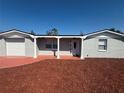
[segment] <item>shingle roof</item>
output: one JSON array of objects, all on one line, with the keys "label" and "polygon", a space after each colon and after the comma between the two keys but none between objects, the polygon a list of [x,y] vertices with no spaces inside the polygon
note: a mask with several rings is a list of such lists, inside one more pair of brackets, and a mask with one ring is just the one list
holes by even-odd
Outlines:
[{"label": "shingle roof", "polygon": [[118,31],[112,31],[109,29],[103,29],[105,30],[101,30],[89,33],[84,35],[84,36],[88,36],[98,33],[102,32],[100,33],[105,32],[113,32],[117,34],[124,35],[124,32],[120,31],[116,30]]},{"label": "shingle roof", "polygon": [[16,29],[13,29],[9,30],[0,32],[0,34],[3,33],[10,32],[11,31],[15,31],[13,30],[17,31],[29,34],[33,35],[31,33],[24,31]]},{"label": "shingle roof", "polygon": [[[4,33],[15,30],[21,32],[32,35],[33,35],[35,34],[33,34],[30,32],[28,32],[16,29],[10,29],[12,30],[4,31],[0,32],[0,34],[3,33]],[[105,30],[101,30],[89,33],[84,35],[85,37],[85,35],[89,35],[100,32],[106,31],[110,31],[112,30],[108,29],[103,29]],[[117,33],[119,34],[123,34],[124,36],[124,32],[120,31],[117,30],[117,31],[111,31]],[[57,36],[83,36],[81,35],[54,35]],[[36,35],[37,36],[48,36],[50,35],[37,34]]]}]

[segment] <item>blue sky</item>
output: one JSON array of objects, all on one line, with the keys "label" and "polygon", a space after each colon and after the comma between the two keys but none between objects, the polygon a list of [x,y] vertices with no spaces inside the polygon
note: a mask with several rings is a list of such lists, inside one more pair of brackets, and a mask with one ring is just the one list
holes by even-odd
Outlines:
[{"label": "blue sky", "polygon": [[50,29],[55,28],[57,28],[60,32],[60,34],[80,34],[81,30],[84,33],[88,33],[104,29],[109,28],[115,28],[124,31],[124,0],[0,0],[0,31],[4,31],[15,28],[21,30],[26,31],[28,32],[32,30],[37,33],[44,34]]}]

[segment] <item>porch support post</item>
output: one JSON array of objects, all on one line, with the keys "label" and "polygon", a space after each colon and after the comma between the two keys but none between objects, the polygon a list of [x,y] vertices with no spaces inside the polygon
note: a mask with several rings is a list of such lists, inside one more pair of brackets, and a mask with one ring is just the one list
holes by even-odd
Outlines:
[{"label": "porch support post", "polygon": [[81,38],[81,52],[80,59],[84,59],[84,38]]},{"label": "porch support post", "polygon": [[61,58],[60,57],[60,52],[59,54],[60,50],[60,38],[58,36],[57,41],[57,59]]},{"label": "porch support post", "polygon": [[34,39],[34,58],[37,58],[37,45],[36,47],[37,42],[35,36]]}]

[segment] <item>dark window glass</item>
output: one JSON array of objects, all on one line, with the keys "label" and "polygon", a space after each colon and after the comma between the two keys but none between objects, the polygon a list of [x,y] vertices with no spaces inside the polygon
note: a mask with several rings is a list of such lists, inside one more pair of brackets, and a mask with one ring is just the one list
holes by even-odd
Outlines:
[{"label": "dark window glass", "polygon": [[99,50],[107,50],[107,46],[103,45],[99,45]]},{"label": "dark window glass", "polygon": [[99,39],[99,50],[107,50],[107,39]]},{"label": "dark window glass", "polygon": [[50,44],[46,44],[46,48],[52,48],[52,45]]},{"label": "dark window glass", "polygon": [[76,47],[76,42],[74,42],[74,49],[76,49],[77,45]]},{"label": "dark window glass", "polygon": [[53,49],[57,49],[57,44],[53,44]]}]

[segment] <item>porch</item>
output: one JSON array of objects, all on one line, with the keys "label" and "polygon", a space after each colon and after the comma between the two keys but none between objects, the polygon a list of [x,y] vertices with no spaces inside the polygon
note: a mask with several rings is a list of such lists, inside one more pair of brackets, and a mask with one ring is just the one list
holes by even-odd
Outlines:
[{"label": "porch", "polygon": [[34,58],[37,58],[39,56],[53,56],[58,59],[60,59],[60,57],[63,58],[75,58],[73,59],[78,58],[79,60],[79,58],[83,59],[84,58],[83,55],[83,38],[79,36],[80,37],[75,36],[77,37],[73,36],[43,36],[41,37],[42,36],[35,38],[34,41]]},{"label": "porch", "polygon": [[[39,55],[36,60],[39,60],[37,61],[41,60],[52,59],[56,59],[57,57],[53,55]],[[80,57],[71,56],[67,56],[61,55],[59,59],[72,60],[80,60]]]}]

